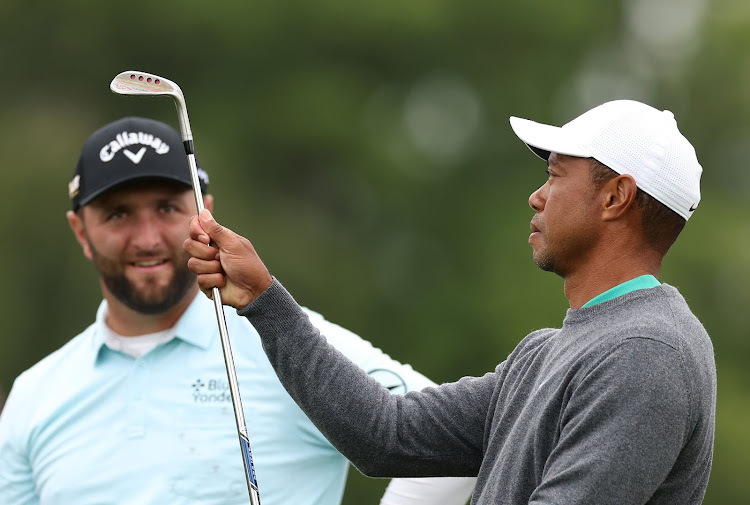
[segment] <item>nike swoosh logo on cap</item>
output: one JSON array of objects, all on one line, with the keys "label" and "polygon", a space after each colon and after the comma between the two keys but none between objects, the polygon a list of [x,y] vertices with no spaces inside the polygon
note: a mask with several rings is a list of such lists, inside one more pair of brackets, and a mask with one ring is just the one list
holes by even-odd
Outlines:
[{"label": "nike swoosh logo on cap", "polygon": [[142,159],[142,158],[146,151],[146,147],[142,147],[138,152],[137,154],[132,153],[130,150],[126,149],[123,150],[123,153],[135,164],[139,164]]}]

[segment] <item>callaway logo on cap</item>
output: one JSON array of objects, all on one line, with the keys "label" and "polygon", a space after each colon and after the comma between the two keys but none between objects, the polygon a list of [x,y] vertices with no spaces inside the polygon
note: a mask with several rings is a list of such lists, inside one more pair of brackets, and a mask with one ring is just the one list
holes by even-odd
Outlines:
[{"label": "callaway logo on cap", "polygon": [[[144,178],[168,179],[192,186],[187,158],[182,148],[182,140],[178,132],[167,124],[154,120],[137,117],[127,117],[106,125],[91,135],[84,145],[73,177],[68,186],[69,194],[74,212],[105,192],[123,183]],[[205,193],[208,183],[208,177],[197,160],[201,190]]]},{"label": "callaway logo on cap", "polygon": [[631,175],[639,188],[688,221],[700,202],[700,181],[702,170],[692,145],[680,132],[673,114],[667,110],[661,111],[643,103],[631,100],[616,100],[597,106],[561,127],[547,125],[512,116],[509,121],[515,133],[538,156],[547,160],[551,152],[573,156],[594,158],[619,174]]}]

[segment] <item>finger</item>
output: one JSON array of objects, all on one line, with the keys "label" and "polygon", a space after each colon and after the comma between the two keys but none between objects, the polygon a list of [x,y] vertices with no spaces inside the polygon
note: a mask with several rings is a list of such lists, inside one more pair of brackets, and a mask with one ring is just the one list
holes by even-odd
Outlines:
[{"label": "finger", "polygon": [[189,270],[195,274],[200,275],[204,274],[208,274],[223,273],[221,265],[219,261],[213,260],[208,261],[200,259],[194,257],[188,259],[187,265]]},{"label": "finger", "polygon": [[201,241],[189,238],[183,242],[183,248],[190,256],[204,260],[216,260],[219,250],[215,247],[209,245]]},{"label": "finger", "polygon": [[189,235],[191,239],[196,240],[204,244],[210,244],[210,238],[202,227],[197,215],[190,218],[189,231]]},{"label": "finger", "polygon": [[224,275],[220,273],[215,273],[211,274],[201,274],[197,276],[197,281],[199,286],[202,291],[210,290],[216,287],[220,288],[224,287],[226,283],[226,279]]},{"label": "finger", "polygon": [[233,241],[236,241],[238,237],[234,232],[215,221],[211,213],[208,209],[203,209],[199,215],[198,219],[201,229],[210,237],[210,241],[216,244],[220,248],[227,245]]}]

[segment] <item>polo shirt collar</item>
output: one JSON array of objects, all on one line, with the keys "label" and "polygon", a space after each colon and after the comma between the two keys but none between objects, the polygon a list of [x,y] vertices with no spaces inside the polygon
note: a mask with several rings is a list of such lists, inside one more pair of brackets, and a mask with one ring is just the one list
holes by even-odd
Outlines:
[{"label": "polo shirt collar", "polygon": [[[199,292],[177,322],[175,337],[202,349],[207,349],[219,331],[216,324],[206,326],[205,321],[215,322],[216,316],[212,301]],[[92,344],[95,360],[100,356],[105,345],[105,330],[106,324],[105,320],[108,308],[107,300],[102,300],[97,310],[96,320],[93,326]],[[205,330],[211,328],[210,332]]]},{"label": "polo shirt collar", "polygon": [[659,286],[661,283],[652,275],[642,275],[618,285],[604,292],[593,298],[586,303],[581,308],[589,307],[618,297],[633,291],[644,289],[648,289]]}]

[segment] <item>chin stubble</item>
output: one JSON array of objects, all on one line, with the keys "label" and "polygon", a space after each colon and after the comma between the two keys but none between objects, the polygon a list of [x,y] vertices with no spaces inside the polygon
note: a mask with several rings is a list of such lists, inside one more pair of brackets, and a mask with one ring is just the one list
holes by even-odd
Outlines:
[{"label": "chin stubble", "polygon": [[173,263],[176,267],[172,278],[167,287],[152,295],[147,295],[137,288],[125,275],[119,264],[100,255],[93,246],[89,243],[92,254],[92,260],[102,280],[107,288],[117,300],[136,312],[150,315],[163,313],[175,306],[183,299],[195,281],[196,277],[187,267],[187,256]]}]

